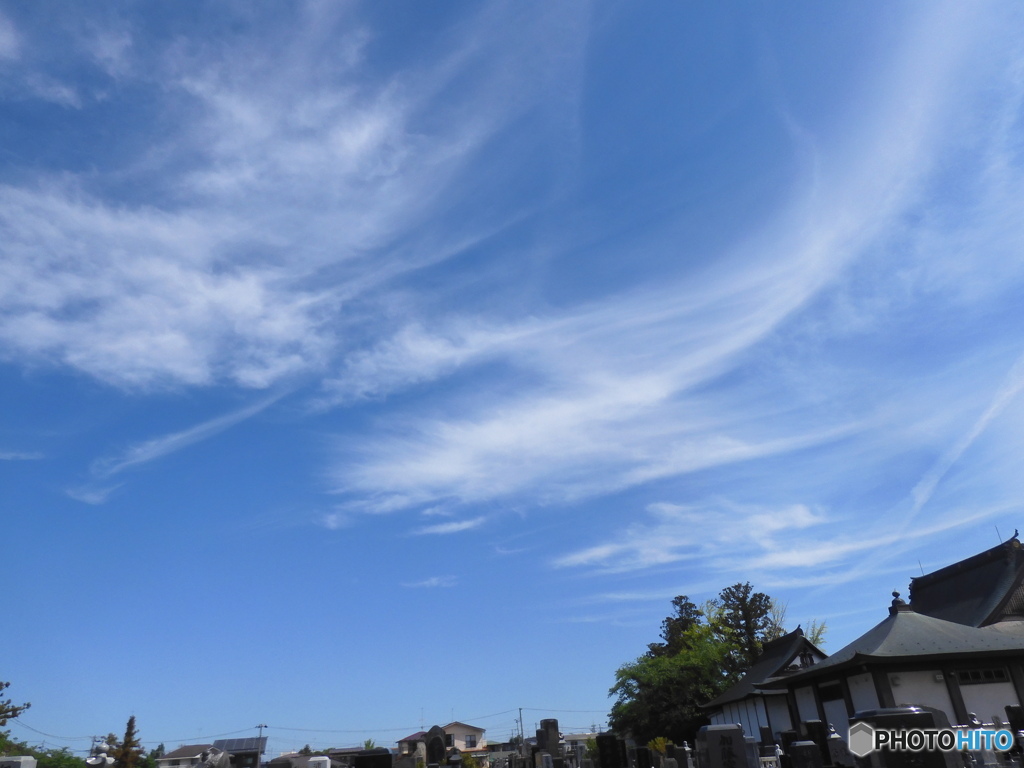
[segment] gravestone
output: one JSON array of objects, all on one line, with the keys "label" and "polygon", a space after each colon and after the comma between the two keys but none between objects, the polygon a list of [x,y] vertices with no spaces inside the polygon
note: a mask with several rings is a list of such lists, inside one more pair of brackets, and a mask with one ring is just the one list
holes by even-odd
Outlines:
[{"label": "gravestone", "polygon": [[462,758],[461,751],[457,748],[452,747],[447,751],[447,765],[457,768],[461,768],[462,764]]},{"label": "gravestone", "polygon": [[[850,720],[851,727],[862,722],[880,729],[905,730],[914,730],[945,729],[949,728],[948,719],[943,711],[926,707],[905,706],[890,708],[882,708],[857,712]],[[889,750],[887,746],[871,753],[865,758],[857,760],[858,765],[885,766],[889,768],[964,768],[961,753],[956,751],[944,752],[938,749],[914,752]]]},{"label": "gravestone", "polygon": [[651,750],[648,747],[640,746],[636,748],[636,762],[637,768],[654,768],[652,758]]},{"label": "gravestone", "polygon": [[352,759],[352,768],[392,768],[393,757],[389,749],[383,748],[374,748],[376,749],[363,750],[355,754]]},{"label": "gravestone", "polygon": [[601,733],[596,736],[597,750],[596,760],[597,764],[597,768],[625,768],[625,763],[621,757],[619,741],[613,733]]},{"label": "gravestone", "polygon": [[557,757],[552,757],[552,768],[566,768],[566,762],[565,758]]},{"label": "gravestone", "polygon": [[760,742],[762,746],[771,745],[775,745],[775,739],[770,727],[766,726],[760,726],[759,730],[760,738]]},{"label": "gravestone", "polygon": [[744,741],[746,748],[746,761],[748,766],[756,767],[760,767],[760,756],[758,750],[758,744],[756,739],[751,736],[745,736]]},{"label": "gravestone", "polygon": [[540,721],[540,729],[536,730],[537,744],[539,750],[545,751],[553,757],[561,757],[560,738],[560,734],[557,719],[544,719]]},{"label": "gravestone", "polygon": [[393,768],[416,768],[416,757],[414,753],[402,755],[394,759]]},{"label": "gravestone", "polygon": [[590,758],[584,758],[581,763],[581,768],[595,768],[594,761]]},{"label": "gravestone", "polygon": [[814,742],[818,746],[821,756],[823,765],[831,765],[830,757],[827,740],[828,738],[828,729],[824,722],[820,720],[810,720],[803,722],[803,730],[807,735],[807,740]]},{"label": "gravestone", "polygon": [[698,768],[760,768],[757,764],[752,766],[748,764],[743,729],[739,724],[701,726],[698,732],[696,742],[696,760]]},{"label": "gravestone", "polygon": [[439,765],[444,763],[446,759],[446,732],[439,726],[435,725],[430,728],[424,736],[424,740],[426,753],[426,763],[429,765]]},{"label": "gravestone", "polygon": [[551,755],[545,752],[539,752],[538,756],[540,760],[540,764],[539,768],[554,768],[553,763],[553,759]]},{"label": "gravestone", "polygon": [[823,762],[820,749],[814,741],[807,740],[794,742],[791,746],[789,752],[793,768],[823,768]]},{"label": "gravestone", "polygon": [[672,757],[665,757],[662,762],[662,768],[679,768],[679,764],[676,758]]},{"label": "gravestone", "polygon": [[830,730],[828,738],[828,745],[831,762],[834,766],[840,766],[843,768],[852,768],[857,763],[847,743],[835,730],[830,724]]},{"label": "gravestone", "polygon": [[631,768],[637,768],[636,759],[636,749],[637,749],[635,741],[631,738],[623,739],[623,742],[626,754],[627,765]]},{"label": "gravestone", "polygon": [[792,763],[790,755],[790,750],[793,744],[799,740],[798,733],[794,730],[780,731],[780,741],[783,754],[780,758],[780,764],[781,768],[792,768]]}]

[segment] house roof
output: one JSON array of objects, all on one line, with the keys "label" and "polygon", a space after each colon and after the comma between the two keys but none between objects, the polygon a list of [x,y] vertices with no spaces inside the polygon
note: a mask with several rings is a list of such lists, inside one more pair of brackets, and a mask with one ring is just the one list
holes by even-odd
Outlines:
[{"label": "house roof", "polygon": [[916,612],[973,627],[985,626],[1007,618],[1024,618],[1024,553],[1015,531],[1014,536],[1004,543],[959,562],[911,580],[910,591],[910,604]]},{"label": "house roof", "polygon": [[885,663],[903,660],[923,661],[943,658],[968,656],[979,657],[1012,654],[1024,654],[1024,622],[1008,622],[980,628],[964,625],[916,612],[894,593],[895,598],[888,617],[860,637],[827,658],[801,671],[787,677],[765,682],[762,687],[769,688],[791,687],[794,683],[803,682],[867,662]]},{"label": "house roof", "polygon": [[481,732],[482,734],[486,729],[475,726],[470,725],[463,722],[458,721],[454,721],[442,727],[445,730],[454,726],[462,726],[469,729]]},{"label": "house roof", "polygon": [[412,742],[423,741],[426,736],[426,731],[421,730],[402,739],[397,740],[399,743],[406,742]]},{"label": "house roof", "polygon": [[203,752],[211,748],[212,744],[199,744],[195,745],[188,745],[180,746],[176,749],[170,752],[165,754],[160,758],[161,760],[172,759],[190,758],[198,756]]},{"label": "house roof", "polygon": [[705,708],[713,708],[759,693],[756,686],[777,675],[784,669],[806,648],[812,649],[822,656],[826,655],[804,637],[803,630],[799,626],[796,630],[765,644],[759,657],[742,678],[731,687],[703,706]]},{"label": "house roof", "polygon": [[256,752],[257,750],[261,753],[265,752],[268,737],[249,737],[242,738],[215,740],[212,746],[229,753],[244,752]]}]

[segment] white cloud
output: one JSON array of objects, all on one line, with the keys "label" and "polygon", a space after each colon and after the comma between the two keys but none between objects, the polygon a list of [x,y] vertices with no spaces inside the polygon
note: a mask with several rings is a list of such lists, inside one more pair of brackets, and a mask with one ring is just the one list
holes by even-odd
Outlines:
[{"label": "white cloud", "polygon": [[425,526],[416,529],[412,532],[417,535],[445,535],[463,532],[480,527],[487,519],[486,515],[475,518]]},{"label": "white cloud", "polygon": [[8,17],[0,12],[0,60],[4,59],[13,60],[18,59],[21,52],[21,48],[18,34],[15,27]]},{"label": "white cloud", "polygon": [[193,444],[210,438],[239,423],[261,412],[279,399],[283,395],[277,394],[270,397],[264,398],[251,405],[201,423],[188,429],[151,439],[130,447],[120,455],[97,460],[92,467],[92,474],[98,478],[109,478],[130,468],[156,460]]},{"label": "white cloud", "polygon": [[458,582],[457,577],[450,575],[444,576],[434,576],[417,582],[403,583],[402,586],[408,588],[448,588],[456,586]]},{"label": "white cloud", "polygon": [[44,453],[36,451],[8,451],[0,450],[0,461],[10,461],[39,460],[44,458]]}]

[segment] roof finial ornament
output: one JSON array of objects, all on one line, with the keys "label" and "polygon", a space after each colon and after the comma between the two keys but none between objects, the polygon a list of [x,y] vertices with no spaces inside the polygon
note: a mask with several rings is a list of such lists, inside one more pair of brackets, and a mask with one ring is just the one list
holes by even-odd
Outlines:
[{"label": "roof finial ornament", "polygon": [[1019,536],[1019,530],[1016,528],[1015,528],[1013,536],[1010,538],[1017,539]]},{"label": "roof finial ornament", "polygon": [[900,592],[895,590],[891,593],[893,597],[890,609],[890,614],[893,614],[897,612],[909,610],[906,602],[900,598]]}]

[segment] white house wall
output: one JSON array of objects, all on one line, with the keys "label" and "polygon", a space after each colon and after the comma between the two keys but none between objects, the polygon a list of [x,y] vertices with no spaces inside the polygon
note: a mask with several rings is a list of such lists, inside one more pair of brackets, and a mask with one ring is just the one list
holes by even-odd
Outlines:
[{"label": "white house wall", "polygon": [[[1012,682],[997,682],[980,684],[961,684],[960,688],[966,711],[970,713],[975,713],[983,723],[991,723],[994,716],[1006,721],[1005,705],[1016,705],[1020,704]],[[955,721],[951,717],[951,723]]]},{"label": "white house wall", "polygon": [[854,713],[866,710],[876,709],[880,707],[872,675],[868,672],[848,677],[847,681]]},{"label": "white house wall", "polygon": [[899,706],[906,705],[924,705],[943,710],[952,724],[956,722],[956,717],[944,678],[939,670],[930,670],[926,671],[902,671],[888,674],[895,703]]},{"label": "white house wall", "polygon": [[823,707],[827,724],[833,725],[836,731],[843,739],[848,740],[849,718],[844,699],[833,699],[835,700],[823,701]]},{"label": "white house wall", "polygon": [[785,696],[770,696],[765,698],[766,706],[766,711],[770,722],[769,724],[773,731],[773,735],[785,730],[791,730],[793,727],[788,706],[787,701]]},{"label": "white house wall", "polygon": [[820,719],[816,703],[815,691],[812,687],[799,688],[794,691],[797,704],[798,713],[801,721],[817,720]]}]

